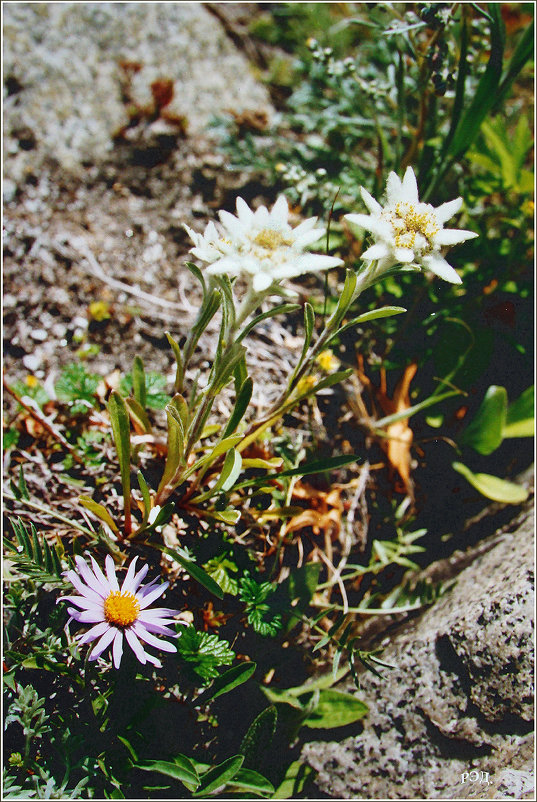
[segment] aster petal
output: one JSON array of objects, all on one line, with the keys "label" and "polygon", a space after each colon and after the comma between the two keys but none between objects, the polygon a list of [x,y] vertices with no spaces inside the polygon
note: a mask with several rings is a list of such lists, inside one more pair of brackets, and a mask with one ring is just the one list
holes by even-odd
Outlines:
[{"label": "aster petal", "polygon": [[72,618],[80,623],[95,623],[102,622],[104,614],[102,610],[99,611],[95,610],[90,610],[80,611],[73,608],[68,608],[68,612],[72,617]]},{"label": "aster petal", "polygon": [[434,210],[438,223],[442,225],[455,214],[459,211],[463,203],[462,196],[453,200],[444,203]]},{"label": "aster petal", "polygon": [[108,594],[112,588],[111,588],[109,583],[107,579],[103,573],[100,567],[94,558],[90,557],[92,565],[93,571],[97,579],[102,586],[107,589],[106,592]]},{"label": "aster petal", "polygon": [[455,245],[474,238],[478,236],[476,232],[466,230],[450,229],[442,229],[435,235],[434,240],[436,246],[448,246]]},{"label": "aster petal", "polygon": [[84,584],[78,575],[73,569],[66,572],[66,577],[78,592],[84,597],[97,603],[102,602],[102,595],[93,590]]},{"label": "aster petal", "polygon": [[113,643],[113,662],[116,669],[120,668],[121,661],[123,650],[123,633],[120,629],[116,633]]},{"label": "aster petal", "polygon": [[148,566],[146,563],[134,577],[131,582],[127,586],[127,580],[124,581],[122,588],[123,591],[127,591],[135,594],[142,582],[146,575],[148,571]]},{"label": "aster petal", "polygon": [[162,668],[162,664],[160,660],[152,655],[148,652],[145,652],[146,660],[154,665],[158,668]]},{"label": "aster petal", "polygon": [[137,621],[132,625],[132,629],[139,638],[149,644],[149,645],[161,650],[169,652],[176,652],[177,650],[175,644],[171,644],[164,640],[155,637],[145,629],[145,627]]},{"label": "aster petal", "polygon": [[414,204],[419,202],[418,188],[415,174],[412,167],[408,166],[405,172],[402,183],[403,196],[402,200]]},{"label": "aster petal", "polygon": [[366,251],[362,253],[361,258],[366,261],[375,261],[379,259],[385,258],[389,256],[391,251],[387,244],[383,242],[378,242],[369,247]]},{"label": "aster petal", "polygon": [[449,282],[456,284],[461,284],[462,280],[451,265],[438,253],[434,252],[423,257],[422,260],[423,266],[441,278]]},{"label": "aster petal", "polygon": [[152,602],[158,598],[165,592],[169,585],[168,581],[164,583],[156,588],[152,589],[150,593],[143,595],[140,599],[140,594],[137,594],[136,598],[137,598],[140,604],[140,609],[144,609],[149,606]]},{"label": "aster petal", "polygon": [[68,601],[72,604],[74,604],[81,608],[86,610],[103,611],[103,602],[102,598],[99,602],[80,596],[66,596],[64,597],[59,597],[57,601]]},{"label": "aster petal", "polygon": [[94,590],[104,598],[109,592],[109,588],[107,583],[104,584],[100,582],[88,565],[86,561],[80,555],[75,555],[74,559],[81,577],[92,590]]},{"label": "aster petal", "polygon": [[254,272],[252,284],[255,292],[260,293],[264,291],[270,287],[274,279],[272,275],[267,272],[259,272]]},{"label": "aster petal", "polygon": [[176,616],[182,613],[181,611],[169,608],[151,608],[143,611],[142,615],[145,617],[164,618]]},{"label": "aster petal", "polygon": [[119,586],[116,574],[114,561],[111,555],[107,555],[105,559],[106,574],[111,588],[115,591],[119,591]]},{"label": "aster petal", "polygon": [[132,585],[136,567],[136,563],[138,558],[136,555],[132,561],[129,566],[127,573],[123,581],[121,588],[121,592],[123,593],[130,590],[130,588]]},{"label": "aster petal", "polygon": [[139,616],[138,621],[142,622],[145,629],[149,632],[166,636],[166,637],[175,638],[180,637],[177,633],[171,630],[164,626],[160,625],[160,623],[149,621],[143,621]]},{"label": "aster petal", "polygon": [[98,658],[102,653],[110,644],[114,640],[117,630],[115,627],[110,626],[108,630],[104,633],[93,648],[88,660],[94,660]]},{"label": "aster petal", "polygon": [[364,202],[371,214],[376,215],[380,215],[382,211],[382,207],[364,187],[360,187],[360,191],[362,198]]},{"label": "aster petal", "polygon": [[142,645],[137,637],[130,627],[125,630],[125,636],[130,647],[134,653],[139,662],[143,665],[145,665],[147,661],[146,658],[146,653]]},{"label": "aster petal", "polygon": [[238,217],[241,222],[245,228],[249,227],[253,220],[254,216],[253,212],[243,198],[239,196],[236,200],[236,206]]},{"label": "aster petal", "polygon": [[105,632],[110,628],[110,624],[106,621],[103,621],[94,626],[84,634],[76,637],[79,644],[86,644],[91,642],[95,640],[101,636]]},{"label": "aster petal", "polygon": [[288,201],[284,195],[280,195],[277,199],[270,213],[273,222],[277,223],[278,227],[285,227],[288,221],[289,210]]}]

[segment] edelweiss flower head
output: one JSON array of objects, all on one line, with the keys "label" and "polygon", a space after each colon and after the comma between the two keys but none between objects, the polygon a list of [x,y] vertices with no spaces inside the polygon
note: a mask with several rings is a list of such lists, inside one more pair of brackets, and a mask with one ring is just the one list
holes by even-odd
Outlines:
[{"label": "edelweiss flower head", "polygon": [[75,560],[79,572],[72,570],[66,572],[67,578],[80,595],[61,597],[57,601],[64,600],[70,602],[80,608],[68,607],[70,618],[82,623],[95,625],[85,633],[76,637],[81,644],[97,641],[88,659],[95,660],[111,645],[115,669],[120,668],[124,638],[141,664],[149,662],[161,668],[161,662],[145,650],[144,643],[164,651],[175,652],[175,646],[164,640],[156,638],[155,634],[177,637],[168,627],[176,623],[169,617],[177,615],[179,611],[166,608],[147,609],[149,605],[163,594],[169,583],[165,582],[155,587],[156,579],[142,587],[142,582],[148,570],[147,565],[135,574],[136,556],[131,563],[120,590],[113,560],[109,554],[106,558],[106,576],[92,557],[93,571],[82,557],[76,555]]},{"label": "edelweiss flower head", "polygon": [[210,221],[202,235],[185,226],[187,232],[194,243],[191,253],[209,265],[206,271],[210,274],[244,275],[250,278],[255,293],[263,293],[279,281],[313,271],[326,269],[343,264],[339,258],[305,252],[304,248],[321,239],[326,229],[316,227],[317,217],[306,219],[295,228],[291,227],[288,221],[289,210],[286,198],[282,195],[277,200],[270,212],[263,205],[253,212],[243,199],[238,197],[236,203],[237,217],[226,211],[220,211],[219,215],[222,226],[218,228]]},{"label": "edelweiss flower head", "polygon": [[402,180],[392,171],[388,178],[386,188],[386,203],[383,207],[361,186],[361,195],[371,214],[345,214],[347,220],[371,232],[376,242],[361,255],[366,262],[379,261],[379,272],[386,270],[399,263],[422,267],[431,271],[444,280],[454,283],[461,283],[460,277],[442,255],[442,249],[465,241],[477,236],[476,232],[454,229],[444,229],[443,224],[460,209],[463,201],[460,197],[436,207],[419,201],[417,183],[413,169],[409,165]]}]

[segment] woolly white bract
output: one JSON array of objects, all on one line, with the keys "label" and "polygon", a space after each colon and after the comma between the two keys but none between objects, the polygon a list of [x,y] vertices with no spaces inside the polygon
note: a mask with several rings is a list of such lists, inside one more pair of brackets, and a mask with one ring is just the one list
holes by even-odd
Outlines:
[{"label": "woolly white bract", "polygon": [[465,241],[478,236],[475,232],[464,230],[443,228],[444,223],[460,210],[463,201],[460,197],[436,207],[419,201],[417,182],[413,169],[408,166],[402,182],[394,172],[389,173],[386,188],[386,203],[383,207],[361,186],[361,195],[371,214],[345,214],[347,220],[371,232],[375,241],[361,256],[365,262],[378,261],[377,273],[381,273],[398,264],[425,268],[450,283],[461,283],[461,279],[442,254],[442,249]]},{"label": "woolly white bract", "polygon": [[343,264],[341,259],[325,255],[305,252],[306,248],[324,236],[325,229],[316,227],[317,217],[306,219],[293,229],[288,222],[289,209],[287,199],[282,195],[277,200],[270,212],[263,205],[253,212],[242,198],[236,199],[237,217],[224,210],[219,212],[221,227],[209,222],[202,236],[185,225],[186,230],[194,244],[191,253],[208,264],[207,274],[243,275],[250,279],[254,292],[262,294],[282,280],[318,270],[323,270]]},{"label": "woolly white bract", "polygon": [[91,556],[92,570],[84,559],[77,555],[75,559],[78,571],[72,570],[66,572],[66,576],[80,595],[71,595],[57,599],[70,602],[80,609],[69,607],[70,620],[93,625],[86,633],[76,636],[80,644],[96,642],[88,659],[95,660],[111,645],[114,666],[117,670],[120,666],[125,639],[141,664],[149,662],[160,668],[162,664],[158,659],[146,651],[145,644],[167,652],[176,652],[175,646],[164,640],[157,638],[156,634],[176,638],[176,633],[167,627],[176,623],[170,616],[178,615],[179,611],[167,608],[146,609],[168,588],[168,581],[155,587],[158,578],[142,586],[148,568],[146,564],[135,574],[136,556],[131,563],[120,590],[112,557],[108,554],[105,561],[106,576]]}]

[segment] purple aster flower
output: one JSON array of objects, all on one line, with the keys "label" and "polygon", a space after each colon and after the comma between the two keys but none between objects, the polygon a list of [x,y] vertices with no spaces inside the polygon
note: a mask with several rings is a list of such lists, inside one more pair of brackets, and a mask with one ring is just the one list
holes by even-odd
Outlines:
[{"label": "purple aster flower", "polygon": [[146,650],[145,644],[167,652],[175,652],[175,646],[167,641],[154,636],[163,635],[175,638],[177,634],[168,628],[176,622],[170,616],[176,616],[180,611],[167,608],[147,608],[164,593],[168,586],[168,581],[156,586],[158,577],[142,587],[142,582],[149,570],[146,564],[135,574],[136,556],[130,564],[120,590],[112,557],[108,555],[105,560],[106,576],[91,556],[92,570],[83,558],[76,554],[75,559],[78,571],[68,570],[65,575],[80,595],[65,596],[58,599],[68,601],[80,608],[68,607],[69,618],[84,624],[94,624],[88,631],[77,636],[80,644],[96,642],[88,659],[95,660],[111,645],[114,667],[120,668],[124,638],[141,664],[149,662],[160,668],[162,663]]}]

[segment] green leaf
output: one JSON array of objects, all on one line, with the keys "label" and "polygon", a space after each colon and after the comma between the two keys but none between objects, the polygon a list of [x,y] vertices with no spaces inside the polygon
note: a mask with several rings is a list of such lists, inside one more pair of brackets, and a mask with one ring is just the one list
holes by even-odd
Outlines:
[{"label": "green leaf", "polygon": [[128,396],[125,400],[130,416],[134,423],[146,433],[152,433],[152,427],[145,411],[136,399]]},{"label": "green leaf", "polygon": [[294,761],[287,770],[284,779],[275,792],[272,798],[277,800],[298,799],[302,793],[306,784],[316,774],[313,768],[298,761]]},{"label": "green leaf", "polygon": [[142,525],[146,524],[148,520],[151,507],[151,500],[149,488],[141,471],[138,471],[137,476],[138,483],[142,496],[144,507]]},{"label": "green leaf", "polygon": [[134,356],[132,375],[133,387],[133,391],[134,397],[143,410],[145,411],[147,396],[145,374],[143,361],[140,356]]},{"label": "green leaf", "polygon": [[386,306],[362,314],[347,323],[337,330],[327,343],[346,330],[359,324],[373,320],[389,317],[403,313],[407,311],[407,309],[399,306]]},{"label": "green leaf", "polygon": [[95,395],[100,379],[98,375],[88,373],[83,365],[76,363],[71,363],[63,369],[61,374],[55,385],[56,396],[61,402],[69,404],[73,414],[78,414],[87,412],[89,408],[94,407],[96,402]]},{"label": "green leaf", "polygon": [[255,771],[241,768],[238,773],[233,779],[231,785],[235,788],[248,790],[258,794],[264,797],[270,797],[275,791],[274,787],[271,782],[262,775]]},{"label": "green leaf", "polygon": [[173,480],[178,469],[184,460],[185,434],[185,428],[188,412],[186,403],[183,397],[177,393],[166,407],[167,421],[168,425],[167,440],[167,456],[164,471],[157,492],[159,492],[169,483]]},{"label": "green leaf", "polygon": [[146,771],[157,772],[193,786],[198,787],[200,780],[195,768],[191,761],[185,755],[177,755],[172,762],[157,760],[149,760],[134,765],[133,768],[139,769]]},{"label": "green leaf", "polygon": [[242,755],[237,755],[230,758],[211,769],[207,773],[202,776],[200,785],[193,796],[206,796],[212,792],[225,785],[235,778],[241,767],[244,759]]},{"label": "green leaf", "polygon": [[[144,373],[146,390],[146,399],[145,408],[158,410],[163,409],[170,400],[170,396],[164,391],[167,381],[166,377],[159,373],[154,371],[149,371]],[[133,377],[132,373],[128,373],[121,381],[120,386],[120,391],[123,396],[128,396],[134,392]]]},{"label": "green leaf", "polygon": [[237,396],[232,414],[223,432],[223,438],[226,438],[233,433],[244,416],[250,402],[253,390],[253,383],[252,379],[247,377],[241,386]]},{"label": "green leaf", "polygon": [[526,390],[508,407],[505,422],[502,433],[504,438],[533,437],[535,432],[534,403],[534,384]]},{"label": "green leaf", "polygon": [[256,667],[256,663],[252,662],[248,662],[232,667],[216,678],[211,687],[195,699],[195,704],[200,705],[205,704],[209,701],[227,693],[245,682],[254,674]]},{"label": "green leaf", "polygon": [[336,727],[345,726],[361,719],[368,713],[367,705],[350,694],[333,690],[327,689],[320,691],[319,700],[316,707],[304,721],[302,725],[312,728],[332,729]]},{"label": "green leaf", "polygon": [[350,464],[359,461],[359,457],[355,455],[342,455],[334,457],[310,462],[302,465],[296,468],[283,471],[275,475],[278,477],[304,476],[331,471]]},{"label": "green leaf", "polygon": [[172,350],[176,361],[176,372],[174,384],[174,388],[175,392],[181,392],[184,375],[184,365],[180,347],[178,343],[167,330],[165,331],[165,335]]},{"label": "green leaf", "polygon": [[185,265],[190,272],[195,276],[200,283],[202,288],[204,299],[207,293],[207,289],[204,277],[201,270],[194,263],[190,262],[186,262]]},{"label": "green leaf", "polygon": [[219,667],[231,664],[236,657],[228,641],[221,639],[215,634],[197,631],[193,625],[181,626],[179,639],[177,641],[177,649],[180,656],[190,667],[195,674],[205,682],[217,678],[219,674]]},{"label": "green leaf", "polygon": [[288,580],[288,589],[290,602],[299,598],[303,604],[308,604],[315,592],[317,587],[321,566],[321,562],[310,562],[297,569],[292,570]]},{"label": "green leaf", "polygon": [[347,270],[344,286],[338,301],[336,309],[327,323],[327,326],[333,329],[337,329],[341,321],[344,317],[352,300],[357,281],[357,274],[351,270]]},{"label": "green leaf", "polygon": [[473,142],[478,133],[482,123],[496,101],[498,86],[501,78],[504,46],[504,33],[499,4],[491,3],[488,7],[492,18],[491,29],[491,42],[489,59],[485,70],[473,94],[472,101],[462,116],[455,132],[449,148],[448,154],[453,160],[457,160],[463,155]]},{"label": "green leaf", "polygon": [[411,417],[423,409],[430,407],[452,396],[459,395],[461,391],[457,390],[452,390],[435,396],[431,395],[426,399],[401,412],[390,415],[376,421],[372,422],[372,426],[376,429],[382,429],[397,421]]},{"label": "green leaf", "polygon": [[289,390],[293,387],[295,378],[305,360],[312,338],[315,326],[315,316],[313,308],[307,301],[304,306],[304,340],[300,357],[293,372],[292,373],[288,383]]},{"label": "green leaf", "polygon": [[250,726],[242,741],[240,749],[240,753],[244,755],[244,765],[248,767],[262,767],[266,762],[266,752],[270,749],[276,729],[278,715],[275,705],[271,705],[258,714]]},{"label": "green leaf", "polygon": [[488,474],[480,473],[474,473],[466,466],[459,462],[453,462],[452,467],[459,473],[477,490],[483,495],[490,499],[501,503],[520,504],[524,502],[528,498],[529,494],[527,490],[519,485],[513,483]]},{"label": "green leaf", "polygon": [[125,517],[126,523],[130,516],[130,429],[129,416],[125,402],[121,395],[117,391],[113,391],[107,406],[111,422],[113,436],[116,447],[120,469],[124,501]]},{"label": "green leaf", "polygon": [[203,567],[207,573],[221,588],[224,592],[233,595],[237,595],[239,591],[239,584],[236,578],[230,575],[230,572],[234,574],[238,572],[238,566],[224,553],[213,558],[203,565]]},{"label": "green leaf", "polygon": [[107,509],[102,505],[96,502],[90,497],[82,494],[78,499],[79,503],[87,509],[89,510],[101,520],[105,522],[114,532],[119,532],[118,528]]},{"label": "green leaf", "polygon": [[212,491],[212,493],[219,491],[226,492],[232,488],[242,469],[242,457],[236,449],[231,449],[226,455],[222,471]]},{"label": "green leaf", "polygon": [[485,455],[490,454],[498,448],[502,441],[502,434],[506,418],[507,402],[507,390],[503,387],[492,385],[487,390],[484,398],[473,420],[468,426],[464,432],[461,439],[462,444],[469,446],[479,453]]},{"label": "green leaf", "polygon": [[301,308],[299,304],[284,303],[273,308],[257,316],[247,324],[243,330],[237,338],[236,342],[241,342],[250,331],[262,321],[280,314],[288,314]]},{"label": "green leaf", "polygon": [[170,556],[178,562],[192,578],[198,582],[204,587],[220,599],[222,599],[224,594],[220,587],[204,570],[194,563],[192,559],[178,550],[154,543],[150,544],[155,548]]}]

